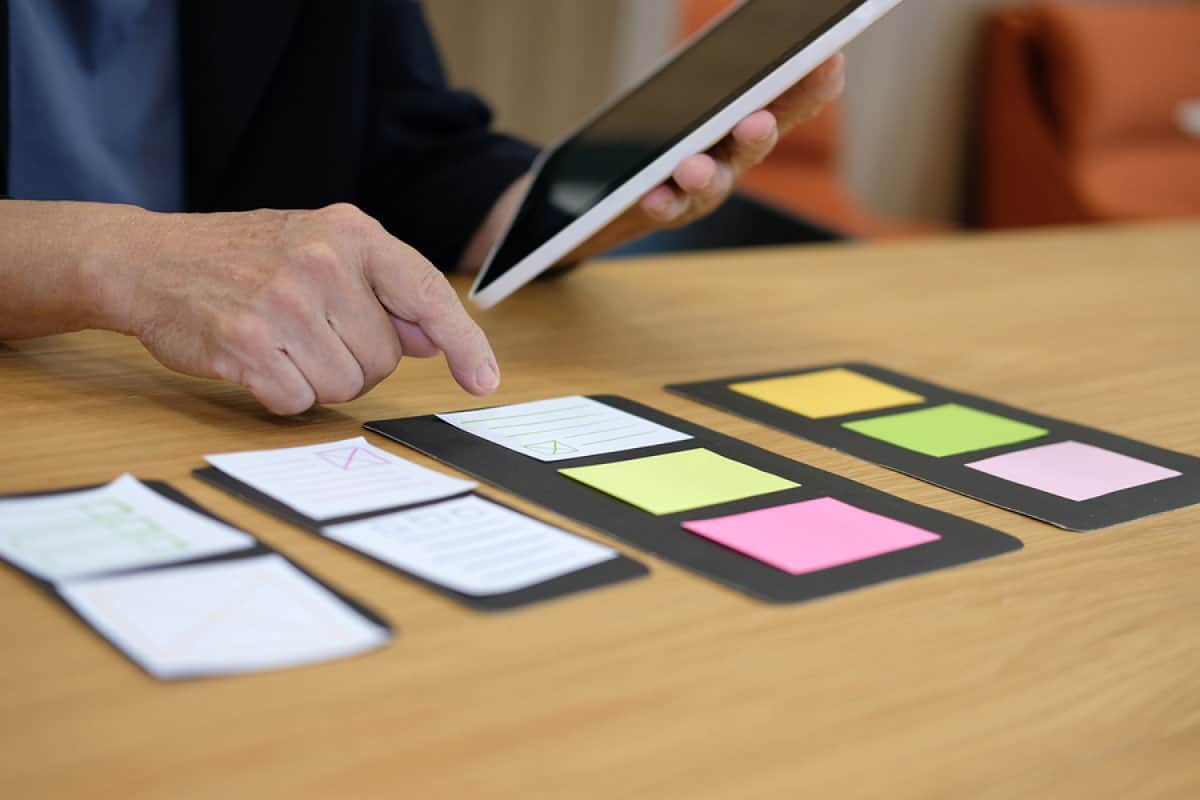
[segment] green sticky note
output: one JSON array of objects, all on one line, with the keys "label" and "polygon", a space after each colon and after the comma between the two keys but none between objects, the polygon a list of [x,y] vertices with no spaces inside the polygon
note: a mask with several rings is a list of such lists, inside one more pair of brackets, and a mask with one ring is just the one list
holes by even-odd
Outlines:
[{"label": "green sticky note", "polygon": [[693,449],[684,451],[583,467],[561,469],[562,474],[656,515],[666,514],[723,503],[795,487],[799,484],[762,471],[704,449]]},{"label": "green sticky note", "polygon": [[930,456],[940,457],[959,454],[1026,441],[1047,435],[1047,430],[997,415],[956,404],[946,404],[940,406],[844,423],[844,427],[885,442]]}]

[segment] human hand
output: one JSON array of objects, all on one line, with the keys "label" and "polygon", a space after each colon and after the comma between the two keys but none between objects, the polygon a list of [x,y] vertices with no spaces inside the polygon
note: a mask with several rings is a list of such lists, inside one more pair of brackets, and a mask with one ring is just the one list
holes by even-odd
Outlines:
[{"label": "human hand", "polygon": [[[839,53],[820,66],[768,106],[742,120],[727,137],[707,152],[687,158],[673,171],[672,179],[647,193],[638,203],[593,236],[564,259],[563,265],[576,263],[658,229],[680,227],[704,216],[717,208],[730,193],[742,173],[767,158],[782,136],[798,125],[815,117],[823,107],[841,94],[845,84],[844,57]],[[498,199],[467,245],[457,268],[466,272],[476,272],[516,211],[530,179],[528,174],[514,182]]]},{"label": "human hand", "polygon": [[742,173],[766,159],[783,136],[796,126],[815,117],[823,107],[840,95],[845,84],[844,57],[839,53],[820,66],[764,109],[745,118],[733,129],[732,133],[708,152],[685,159],[672,174],[672,181],[655,188],[643,198],[633,212],[655,227],[678,227],[701,217],[715,209],[728,195]]},{"label": "human hand", "polygon": [[226,380],[246,387],[274,414],[296,414],[317,403],[348,401],[368,391],[393,371],[402,356],[429,357],[443,351],[456,382],[475,395],[489,394],[499,383],[498,365],[484,333],[467,314],[445,277],[416,251],[389,235],[380,224],[352,206],[337,205],[314,211],[258,211],[238,213],[172,215],[139,213],[122,234],[142,243],[127,265],[110,264],[93,278],[103,289],[110,327],[136,336],[164,366],[190,375]]},{"label": "human hand", "polygon": [[844,58],[839,52],[766,107],[743,119],[728,136],[707,152],[686,158],[673,172],[671,180],[648,192],[637,204],[604,228],[570,257],[571,262],[582,260],[658,229],[680,227],[701,218],[716,209],[728,196],[743,173],[766,159],[782,137],[795,127],[815,117],[823,107],[840,95],[845,85]]}]

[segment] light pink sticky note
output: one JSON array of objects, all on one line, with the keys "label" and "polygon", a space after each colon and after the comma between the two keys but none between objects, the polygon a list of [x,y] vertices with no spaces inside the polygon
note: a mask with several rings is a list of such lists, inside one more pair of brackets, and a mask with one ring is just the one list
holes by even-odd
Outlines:
[{"label": "light pink sticky note", "polygon": [[939,535],[893,519],[857,508],[832,498],[820,498],[724,517],[683,522],[684,528],[792,574],[802,574],[849,563],[939,540]]},{"label": "light pink sticky note", "polygon": [[1003,479],[1075,501],[1083,501],[1121,490],[1179,476],[1180,472],[1094,446],[1073,441],[1068,441],[1021,450],[970,463],[966,466]]}]

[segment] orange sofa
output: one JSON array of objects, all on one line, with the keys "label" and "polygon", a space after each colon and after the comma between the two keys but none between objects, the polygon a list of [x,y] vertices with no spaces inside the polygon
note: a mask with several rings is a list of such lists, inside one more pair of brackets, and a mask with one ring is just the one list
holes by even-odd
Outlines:
[{"label": "orange sofa", "polygon": [[991,227],[1076,223],[1200,216],[1200,138],[1186,134],[1179,120],[1182,102],[1200,100],[1200,4],[1046,4],[995,11],[985,25],[983,86],[978,157],[978,222]]},{"label": "orange sofa", "polygon": [[[811,121],[796,128],[785,138],[767,161],[747,173],[739,184],[740,189],[782,208],[855,237],[880,238],[926,233],[935,230],[935,226],[882,219],[859,208],[839,175],[841,152],[841,106],[836,102]],[[736,0],[681,0],[679,7],[678,39],[688,38],[733,4]]]}]

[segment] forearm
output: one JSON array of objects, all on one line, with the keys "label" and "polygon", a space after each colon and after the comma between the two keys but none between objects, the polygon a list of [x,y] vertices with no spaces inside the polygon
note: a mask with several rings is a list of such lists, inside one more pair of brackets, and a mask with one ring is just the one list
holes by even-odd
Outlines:
[{"label": "forearm", "polygon": [[91,328],[125,330],[124,293],[115,279],[134,253],[125,234],[146,211],[129,206],[89,203],[0,200],[0,340],[40,336]]}]

